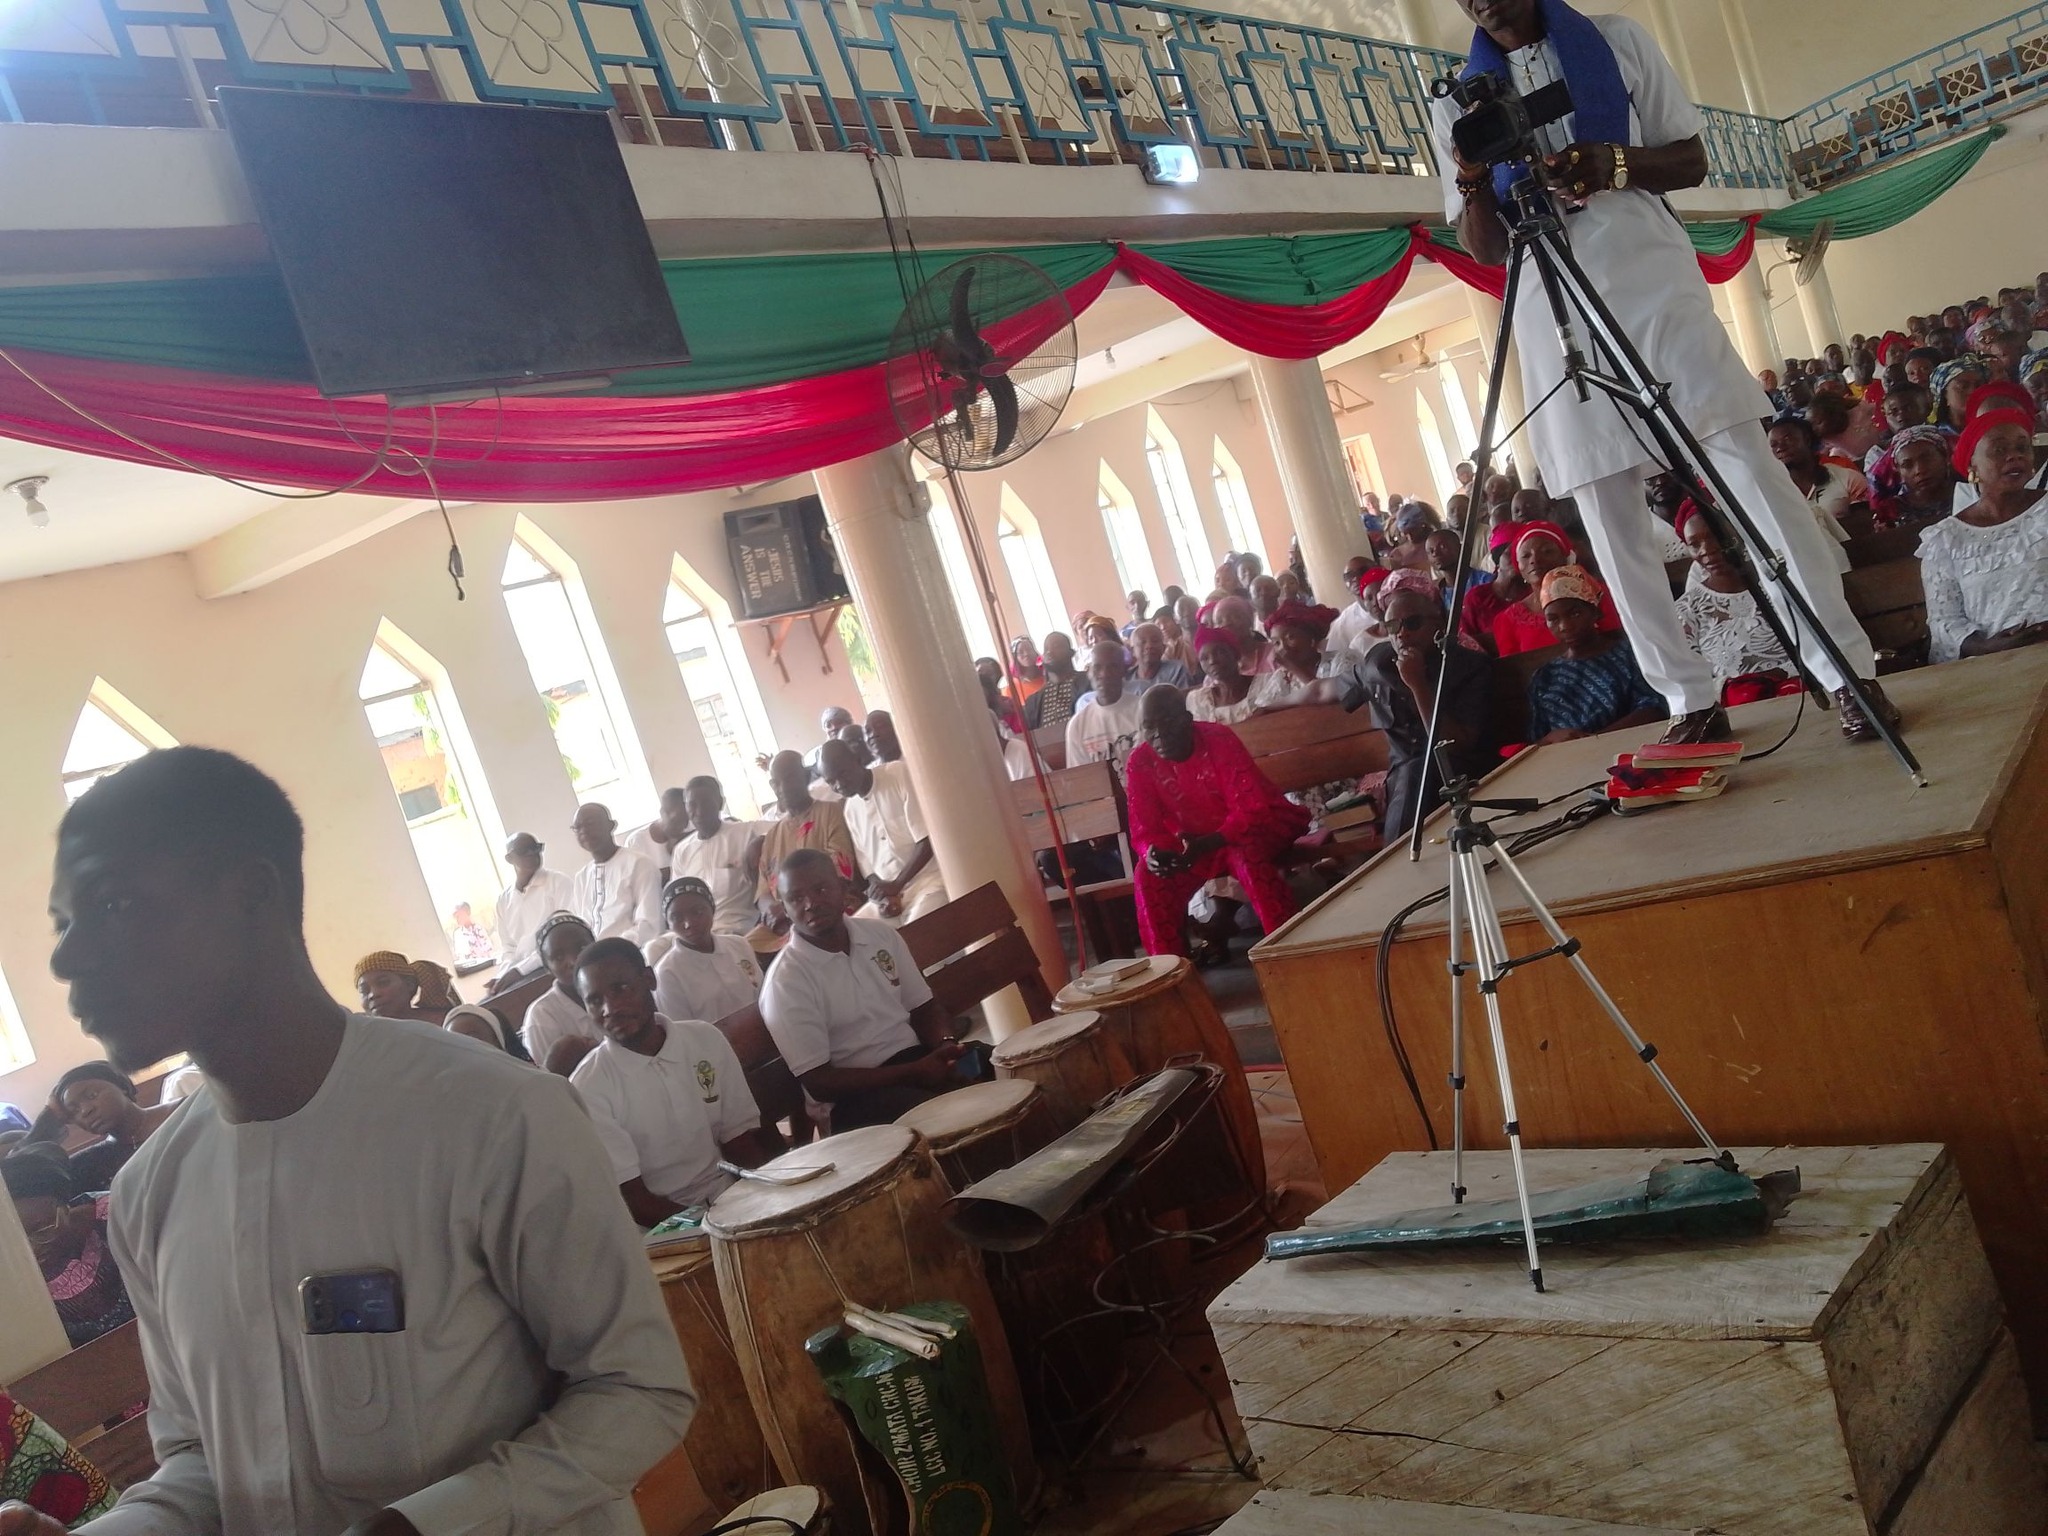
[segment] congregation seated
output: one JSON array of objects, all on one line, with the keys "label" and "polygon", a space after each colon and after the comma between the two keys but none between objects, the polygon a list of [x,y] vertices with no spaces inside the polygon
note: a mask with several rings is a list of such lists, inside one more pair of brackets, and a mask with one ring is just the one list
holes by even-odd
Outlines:
[{"label": "congregation seated", "polygon": [[963,1052],[912,955],[889,923],[846,915],[847,883],[830,856],[808,848],[788,855],[777,872],[780,899],[791,920],[791,939],[768,972],[760,997],[761,1014],[784,1062],[812,1099],[829,1106],[832,1133],[891,1122],[914,1105],[960,1084],[954,1069]]},{"label": "congregation seated", "polygon": [[752,855],[757,871],[755,898],[758,923],[773,936],[786,935],[790,924],[777,892],[776,875],[783,861],[799,848],[815,849],[829,854],[846,877],[853,878],[858,854],[846,821],[844,803],[836,797],[830,800],[815,798],[809,769],[800,755],[785,749],[770,760],[767,774],[778,804],[778,817],[759,826],[759,842]]},{"label": "congregation seated", "polygon": [[1065,737],[1067,767],[1099,762],[1108,763],[1121,779],[1127,758],[1139,738],[1140,693],[1126,686],[1127,669],[1123,647],[1116,641],[1099,642],[1090,653],[1088,672],[1091,692],[1082,700],[1067,723]]},{"label": "congregation seated", "polygon": [[827,743],[820,756],[827,780],[842,801],[847,827],[867,879],[868,903],[859,914],[895,924],[924,915],[949,899],[906,763],[899,762],[870,765],[862,762],[845,742]]},{"label": "congregation seated", "polygon": [[554,912],[572,908],[575,898],[574,884],[569,876],[544,865],[545,845],[528,832],[521,831],[508,838],[503,857],[513,872],[513,880],[498,894],[495,911],[497,944],[504,959],[499,986],[521,974],[531,974],[540,964],[535,940],[541,923]]},{"label": "congregation seated", "polygon": [[[74,1193],[81,1195],[110,1189],[116,1173],[177,1108],[175,1101],[146,1108],[139,1103],[134,1082],[107,1061],[86,1061],[60,1075],[48,1104],[22,1140],[25,1147],[44,1149],[65,1162]],[[97,1139],[65,1155],[63,1144],[68,1130],[75,1128]]]},{"label": "congregation seated", "polygon": [[692,777],[684,787],[683,798],[687,827],[671,848],[670,879],[695,878],[711,892],[715,905],[714,929],[721,934],[743,935],[757,924],[755,850],[753,845],[763,830],[755,823],[726,819],[724,790],[718,779],[708,774]]},{"label": "congregation seated", "polygon": [[1804,414],[1795,412],[1782,415],[1772,422],[1767,436],[1774,457],[1784,466],[1793,483],[1812,506],[1817,523],[1835,547],[1837,570],[1846,571],[1849,567],[1848,554],[1840,548],[1850,538],[1846,522],[1869,503],[1870,485],[1859,468],[1823,461],[1820,434]]},{"label": "congregation seated", "polygon": [[2034,482],[2033,418],[2017,407],[1995,406],[1970,419],[1955,450],[1955,467],[1969,476],[1978,498],[1951,517],[1932,523],[1921,536],[1919,552],[1927,600],[1931,659],[1937,662],[2013,649],[2048,640],[2048,499]]},{"label": "congregation seated", "polygon": [[1147,953],[1187,955],[1186,923],[1189,903],[1208,881],[1226,875],[1236,879],[1268,933],[1297,908],[1280,867],[1290,845],[1308,829],[1309,812],[1288,799],[1261,774],[1244,745],[1227,726],[1195,720],[1179,691],[1159,685],[1144,694],[1140,718],[1144,741],[1132,752],[1126,768],[1130,839],[1137,861],[1134,882],[1139,933]]},{"label": "congregation seated", "polygon": [[570,909],[579,913],[597,938],[619,936],[643,945],[659,931],[659,871],[650,860],[623,847],[616,839],[617,824],[607,807],[596,802],[580,805],[571,824],[579,845],[591,858],[573,877],[574,898]]},{"label": "congregation seated", "polygon": [[657,1006],[655,976],[630,940],[597,940],[577,958],[575,978],[583,1003],[603,1037],[570,1074],[609,1157],[628,1211],[643,1228],[709,1202],[735,1180],[719,1162],[754,1168],[776,1151],[762,1131],[760,1113],[733,1048],[719,1029],[701,1019],[672,1015]]},{"label": "congregation seated", "polygon": [[40,1145],[16,1149],[0,1161],[0,1174],[71,1346],[76,1348],[134,1319],[135,1314],[107,1238],[112,1200],[106,1192],[78,1194],[62,1153]]},{"label": "congregation seated", "polygon": [[1729,558],[1709,519],[1688,499],[1674,521],[1693,558],[1685,589],[1677,599],[1683,635],[1708,663],[1721,687],[1721,704],[1731,706],[1802,689],[1797,671],[1765,618],[1743,572]]},{"label": "congregation seated", "polygon": [[541,926],[536,943],[542,964],[553,978],[553,984],[528,1006],[521,1028],[521,1040],[530,1059],[553,1074],[568,1076],[581,1056],[597,1043],[597,1032],[584,1007],[575,982],[575,959],[597,939],[589,923],[577,914],[565,911],[551,915]]},{"label": "congregation seated", "polygon": [[694,876],[685,876],[670,882],[663,892],[663,917],[674,940],[653,967],[656,1005],[667,1018],[716,1021],[756,1001],[763,971],[746,939],[716,930],[716,908],[709,885]]},{"label": "congregation seated", "polygon": [[1170,654],[1165,624],[1173,624],[1177,633],[1178,627],[1171,618],[1156,622],[1147,620],[1132,627],[1129,643],[1134,662],[1131,679],[1138,693],[1156,684],[1164,684],[1185,690],[1194,685],[1194,677],[1190,668],[1178,657]]},{"label": "congregation seated", "polygon": [[1530,732],[1537,745],[1552,744],[1666,719],[1667,703],[1645,680],[1626,636],[1600,627],[1602,585],[1580,566],[1567,565],[1551,570],[1543,579],[1544,615],[1562,655],[1539,668],[1530,682]]}]

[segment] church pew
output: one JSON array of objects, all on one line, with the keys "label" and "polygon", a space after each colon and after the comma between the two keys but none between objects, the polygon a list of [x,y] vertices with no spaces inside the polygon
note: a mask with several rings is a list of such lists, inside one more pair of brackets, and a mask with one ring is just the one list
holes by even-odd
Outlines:
[{"label": "church pew", "polygon": [[1889,673],[1921,665],[1926,661],[1929,636],[1924,591],[1918,559],[1909,555],[1850,571],[1843,579],[1849,605],[1880,654],[1879,673]]},{"label": "church pew", "polygon": [[133,1320],[13,1382],[10,1391],[16,1400],[40,1416],[94,1464],[118,1490],[149,1477],[156,1467],[145,1413],[137,1412],[108,1429],[101,1426],[147,1403],[149,1392],[137,1324]]},{"label": "church pew", "polygon": [[785,1118],[790,1122],[790,1145],[803,1145],[811,1139],[813,1131],[801,1085],[783,1060],[757,1004],[749,1004],[713,1022],[731,1044],[762,1117],[763,1126],[774,1140],[782,1141],[776,1127]]},{"label": "church pew", "polygon": [[898,931],[945,1013],[955,1017],[1011,985],[1016,986],[1034,1022],[1053,1016],[1052,1001],[1036,953],[1000,886],[992,881],[903,926]]},{"label": "church pew", "polygon": [[1087,948],[1099,957],[1132,951],[1135,943],[1135,909],[1127,909],[1133,896],[1132,865],[1121,787],[1108,764],[1096,763],[1054,769],[1048,762],[1045,780],[1059,814],[1057,826],[1049,815],[1035,776],[1011,781],[1012,805],[1024,822],[1027,841],[1034,853],[1046,853],[1060,842],[1069,844],[1116,837],[1125,874],[1121,878],[1077,885],[1075,922],[1087,924]]}]

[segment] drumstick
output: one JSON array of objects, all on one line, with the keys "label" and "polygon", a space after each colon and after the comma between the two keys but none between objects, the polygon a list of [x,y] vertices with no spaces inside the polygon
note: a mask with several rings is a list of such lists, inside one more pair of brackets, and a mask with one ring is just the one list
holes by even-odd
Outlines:
[{"label": "drumstick", "polygon": [[737,1178],[785,1186],[803,1184],[836,1170],[836,1165],[830,1162],[806,1168],[782,1170],[750,1169],[721,1159],[716,1165],[719,1169]]},{"label": "drumstick", "polygon": [[894,1328],[909,1330],[940,1343],[947,1342],[957,1337],[959,1330],[950,1324],[901,1312],[882,1312],[848,1300],[844,1305],[848,1314],[861,1316]]},{"label": "drumstick", "polygon": [[863,1309],[859,1312],[849,1310],[845,1315],[845,1325],[860,1333],[926,1360],[936,1360],[941,1352],[939,1343],[878,1314],[868,1313]]}]

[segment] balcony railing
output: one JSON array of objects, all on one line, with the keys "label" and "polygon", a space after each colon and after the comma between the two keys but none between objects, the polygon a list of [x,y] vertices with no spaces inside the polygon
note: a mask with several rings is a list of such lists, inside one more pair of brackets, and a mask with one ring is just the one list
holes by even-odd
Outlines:
[{"label": "balcony railing", "polygon": [[1802,186],[1815,190],[1864,170],[2048,101],[2048,3],[2030,5],[2012,15],[1929,50],[1822,99],[1784,121],[1793,170]]},{"label": "balcony railing", "polygon": [[[1083,166],[1132,161],[1151,143],[1190,142],[1209,164],[1264,169],[1433,176],[1428,83],[1460,64],[1454,55],[1273,20],[1124,0],[963,0],[951,6],[819,0],[156,0],[42,0],[0,15],[0,117],[18,121],[211,127],[210,94],[223,83],[383,92],[419,97],[578,106],[614,111],[637,141],[734,149],[839,150],[866,144],[890,154]],[[1710,184],[1751,189],[1787,186],[1788,170],[1778,124],[1717,109],[1709,111]]]}]

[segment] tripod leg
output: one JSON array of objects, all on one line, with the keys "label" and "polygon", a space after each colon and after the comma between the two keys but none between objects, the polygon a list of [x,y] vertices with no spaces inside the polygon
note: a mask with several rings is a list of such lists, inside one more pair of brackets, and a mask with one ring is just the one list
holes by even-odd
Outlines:
[{"label": "tripod leg", "polygon": [[1464,1137],[1464,1009],[1462,992],[1463,954],[1461,928],[1465,920],[1465,903],[1463,899],[1464,865],[1471,855],[1454,850],[1452,854],[1452,877],[1449,883],[1449,923],[1448,936],[1451,997],[1451,1058],[1449,1081],[1452,1091],[1453,1122],[1452,1126],[1453,1156],[1452,1179],[1453,1204],[1462,1204],[1467,1191],[1463,1179]]},{"label": "tripod leg", "polygon": [[1521,1215],[1530,1280],[1539,1293],[1545,1290],[1524,1161],[1520,1126],[1498,997],[1498,984],[1504,978],[1507,950],[1479,853],[1467,854],[1466,894],[1475,950],[1478,960],[1482,1000],[1486,1014]]},{"label": "tripod leg", "polygon": [[1687,1122],[1698,1139],[1722,1161],[1728,1158],[1727,1152],[1708,1131],[1657,1062],[1657,1048],[1643,1040],[1583,958],[1575,941],[1569,938],[1503,847],[1495,846],[1494,853],[1500,867],[1519,892],[1530,911],[1555,945],[1560,946],[1576,973]]}]

